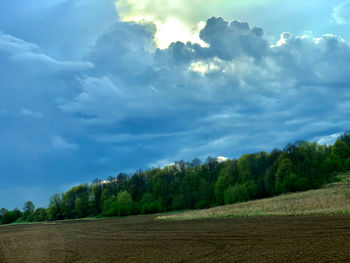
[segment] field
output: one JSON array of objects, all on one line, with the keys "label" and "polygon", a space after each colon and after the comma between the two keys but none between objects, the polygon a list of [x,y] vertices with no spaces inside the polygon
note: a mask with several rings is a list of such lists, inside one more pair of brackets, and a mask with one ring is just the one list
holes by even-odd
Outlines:
[{"label": "field", "polygon": [[343,174],[338,177],[340,181],[329,184],[320,189],[303,192],[287,194],[274,197],[229,205],[199,210],[188,211],[166,215],[161,215],[156,219],[169,220],[183,220],[220,217],[237,217],[268,216],[289,216],[312,215],[341,215],[350,214],[350,174]]},{"label": "field", "polygon": [[290,217],[226,218],[183,221],[154,220],[154,216],[136,216],[124,218],[103,220],[90,220],[66,221],[47,224],[17,225],[0,227],[0,262],[173,262],[350,262],[350,216],[312,216]]},{"label": "field", "polygon": [[326,186],[322,189],[285,195],[272,198],[196,211],[147,216],[134,216],[122,218],[91,220],[77,220],[21,225],[0,226],[0,262],[152,262],[295,262],[350,262],[350,175],[341,175],[342,180]]}]

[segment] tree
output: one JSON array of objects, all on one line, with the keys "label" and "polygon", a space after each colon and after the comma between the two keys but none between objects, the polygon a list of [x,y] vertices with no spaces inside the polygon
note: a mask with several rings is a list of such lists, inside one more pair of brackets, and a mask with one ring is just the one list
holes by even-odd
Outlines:
[{"label": "tree", "polygon": [[89,206],[89,202],[87,193],[82,195],[76,198],[75,203],[75,210],[78,218],[88,217],[90,211]]},{"label": "tree", "polygon": [[221,175],[222,176],[219,176],[217,181],[215,184],[214,192],[215,194],[216,203],[219,205],[225,204],[224,203],[224,193],[228,186],[226,180],[225,176]]},{"label": "tree", "polygon": [[275,194],[275,184],[276,186],[275,177],[277,168],[273,165],[268,169],[267,170],[264,177],[264,185],[265,191],[269,197]]},{"label": "tree", "polygon": [[48,214],[47,209],[43,208],[37,208],[34,213],[35,222],[36,221],[45,221],[49,219],[48,216]]},{"label": "tree", "polygon": [[338,139],[335,143],[332,149],[332,153],[336,154],[339,158],[343,159],[347,159],[350,155],[350,146],[346,144],[343,140]]},{"label": "tree", "polygon": [[181,188],[182,194],[183,192],[184,199],[186,202],[185,207],[193,209],[198,201],[198,191],[197,191],[199,186],[200,178],[199,174],[193,170],[189,170],[184,178],[182,182]]},{"label": "tree", "polygon": [[232,204],[237,202],[241,202],[248,201],[249,199],[249,193],[247,188],[246,185],[242,184],[238,184],[240,185],[231,186],[226,190],[224,195],[225,197],[225,204]]},{"label": "tree", "polygon": [[283,186],[284,179],[290,176],[293,171],[293,164],[291,160],[289,159],[283,159],[280,163],[277,170],[276,175],[276,179],[275,192],[278,194],[282,193],[284,189]]},{"label": "tree", "polygon": [[56,193],[50,197],[48,211],[49,220],[58,220],[63,219],[64,204],[62,198],[63,200],[62,195]]},{"label": "tree", "polygon": [[25,217],[27,217],[34,214],[35,210],[35,207],[32,201],[28,201],[24,203],[23,212]]},{"label": "tree", "polygon": [[[79,201],[81,205],[83,200],[84,202],[83,206],[88,206],[88,201],[87,201],[89,194],[89,187],[87,184],[83,184],[72,188],[63,195],[64,209],[64,217],[67,218],[75,218],[77,217],[76,202],[77,198],[83,199]],[[82,212],[82,210],[79,211]]]},{"label": "tree", "polygon": [[350,157],[348,157],[345,162],[345,169],[346,171],[350,171]]},{"label": "tree", "polygon": [[102,207],[102,215],[105,216],[111,217],[112,216],[117,216],[118,214],[118,204],[117,197],[114,195],[104,201]]},{"label": "tree", "polygon": [[144,177],[144,174],[140,171],[139,171],[133,175],[130,179],[130,185],[128,190],[132,196],[134,201],[137,202],[139,202],[143,194],[146,190],[146,185]]},{"label": "tree", "polygon": [[117,191],[119,192],[123,191],[127,189],[127,185],[128,175],[125,173],[119,173],[117,177]]},{"label": "tree", "polygon": [[0,211],[0,220],[1,218],[8,210],[4,208],[1,208]]},{"label": "tree", "polygon": [[214,188],[214,184],[212,184],[202,179],[199,184],[198,189],[198,200],[195,206],[197,209],[201,209],[210,207],[211,204],[215,203]]},{"label": "tree", "polygon": [[201,161],[200,159],[196,158],[191,161],[191,166],[195,168],[200,166],[202,162]]},{"label": "tree", "polygon": [[22,216],[22,214],[20,210],[16,208],[15,209],[11,211],[7,211],[2,215],[1,219],[1,223],[4,224],[9,224],[14,222]]},{"label": "tree", "polygon": [[91,188],[92,200],[91,208],[93,216],[94,215],[98,215],[101,211],[101,200],[100,200],[103,189],[102,185],[102,181],[98,179],[95,179],[92,184]]},{"label": "tree", "polygon": [[118,194],[117,198],[118,208],[118,215],[121,216],[125,216],[130,215],[132,210],[133,202],[131,195],[131,194],[126,191],[122,191],[122,192]]},{"label": "tree", "polygon": [[343,133],[339,138],[339,139],[343,141],[349,146],[350,146],[350,131],[347,131]]}]

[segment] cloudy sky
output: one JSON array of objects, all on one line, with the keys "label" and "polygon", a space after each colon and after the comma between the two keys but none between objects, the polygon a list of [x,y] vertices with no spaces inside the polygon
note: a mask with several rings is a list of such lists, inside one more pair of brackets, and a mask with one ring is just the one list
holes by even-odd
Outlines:
[{"label": "cloudy sky", "polygon": [[300,139],[332,143],[339,133],[350,128],[350,1],[254,0],[165,0],[30,0],[1,0],[0,6],[0,207],[22,208],[24,201],[31,200],[38,206],[46,206],[50,195],[56,192],[62,192],[79,183],[90,182],[95,178],[103,179],[121,172],[131,172],[139,168],[161,167],[176,160],[191,160],[196,157],[218,156],[237,157],[241,154],[272,149]]}]

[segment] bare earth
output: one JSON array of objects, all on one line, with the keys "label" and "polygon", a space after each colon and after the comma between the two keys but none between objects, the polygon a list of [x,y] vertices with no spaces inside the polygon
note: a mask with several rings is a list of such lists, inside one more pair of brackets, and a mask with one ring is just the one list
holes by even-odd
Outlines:
[{"label": "bare earth", "polygon": [[263,217],[259,218],[207,219],[187,221],[155,221],[153,216],[137,216],[118,219],[87,221],[72,221],[49,224],[6,226],[0,227],[0,262],[172,262],[350,262],[350,216],[314,216],[292,217]]}]

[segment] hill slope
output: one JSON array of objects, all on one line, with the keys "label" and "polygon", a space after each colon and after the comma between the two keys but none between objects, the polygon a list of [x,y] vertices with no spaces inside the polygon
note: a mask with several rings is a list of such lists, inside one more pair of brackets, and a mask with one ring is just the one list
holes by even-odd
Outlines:
[{"label": "hill slope", "polygon": [[320,189],[303,192],[287,194],[270,198],[263,199],[223,206],[200,210],[193,210],[174,214],[158,216],[157,219],[166,220],[185,220],[205,218],[225,217],[256,216],[283,216],[306,215],[321,215],[344,214],[350,214],[350,173],[339,175],[340,181],[326,185]]}]

